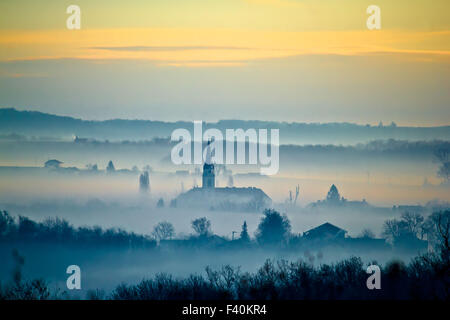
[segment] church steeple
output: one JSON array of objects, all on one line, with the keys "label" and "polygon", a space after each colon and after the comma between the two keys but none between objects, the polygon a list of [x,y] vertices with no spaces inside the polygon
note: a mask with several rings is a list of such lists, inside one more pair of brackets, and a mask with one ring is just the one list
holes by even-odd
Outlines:
[{"label": "church steeple", "polygon": [[214,165],[212,162],[211,155],[210,142],[212,141],[208,141],[205,159],[205,162],[203,166],[202,187],[205,188],[215,188],[215,178]]}]

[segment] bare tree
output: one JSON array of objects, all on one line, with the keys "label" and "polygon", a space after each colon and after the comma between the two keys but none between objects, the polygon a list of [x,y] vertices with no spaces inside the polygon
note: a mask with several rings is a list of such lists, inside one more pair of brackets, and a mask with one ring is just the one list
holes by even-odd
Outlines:
[{"label": "bare tree", "polygon": [[196,233],[200,236],[206,236],[210,234],[211,232],[211,222],[205,217],[201,217],[203,218],[199,218],[192,221],[192,227]]},{"label": "bare tree", "polygon": [[443,178],[447,181],[449,181],[450,179],[450,162],[444,162],[446,163],[442,163],[441,166],[438,171],[438,176]]},{"label": "bare tree", "polygon": [[425,232],[424,231],[426,225],[424,222],[424,217],[417,213],[404,212],[401,216],[401,220],[394,219],[386,220],[383,226],[382,236],[392,243],[396,240],[400,238],[419,238],[423,238]]},{"label": "bare tree", "polygon": [[450,251],[449,243],[450,229],[450,219],[448,218],[450,211],[445,211],[447,212],[438,215],[438,221],[437,228],[440,236],[442,240],[442,244],[441,245],[443,250],[441,250],[447,254],[447,256]]},{"label": "bare tree", "polygon": [[388,240],[388,241],[393,242],[400,234],[399,225],[399,221],[396,219],[389,219],[391,220],[386,220],[383,225],[383,227],[382,236]]},{"label": "bare tree", "polygon": [[450,157],[448,148],[441,148],[435,151],[435,155],[438,160],[442,162],[448,162],[450,161]]},{"label": "bare tree", "polygon": [[424,217],[421,215],[417,213],[404,212],[401,216],[401,219],[405,222],[410,233],[416,235],[414,236],[418,236],[419,232],[421,231],[421,227],[424,221]]},{"label": "bare tree", "polygon": [[435,156],[440,163],[441,165],[438,171],[437,175],[442,178],[446,181],[450,181],[450,157],[449,153],[450,153],[448,148],[441,148],[435,151]]},{"label": "bare tree", "polygon": [[422,227],[423,229],[423,233],[427,235],[427,240],[433,244],[434,246],[441,247],[445,250],[446,247],[448,251],[449,234],[450,220],[450,210],[444,210],[446,211],[435,212],[429,216],[427,218]]},{"label": "bare tree", "polygon": [[165,221],[157,224],[154,228],[152,234],[158,241],[170,239],[174,236],[175,232],[173,225],[170,223]]}]

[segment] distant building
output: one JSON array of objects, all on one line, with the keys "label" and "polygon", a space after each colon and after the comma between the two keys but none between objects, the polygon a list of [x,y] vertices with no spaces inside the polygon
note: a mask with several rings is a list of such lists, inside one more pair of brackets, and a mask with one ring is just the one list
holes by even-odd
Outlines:
[{"label": "distant building", "polygon": [[203,188],[194,188],[186,192],[181,194],[176,198],[175,203],[177,207],[201,208],[211,210],[227,210],[240,211],[259,212],[266,208],[270,207],[272,202],[270,198],[261,189],[253,187],[241,188],[233,187],[217,188],[205,187]]},{"label": "distant building", "polygon": [[140,175],[139,178],[139,182],[140,190],[144,192],[148,191],[150,187],[149,179],[149,175],[147,171],[146,171]]},{"label": "distant building", "polygon": [[354,250],[359,250],[363,252],[367,252],[371,250],[388,250],[392,247],[383,239],[367,237],[358,237],[354,238],[347,235],[347,231],[332,224],[327,222],[317,227],[304,232],[302,238],[307,241],[308,245],[314,244],[319,245],[339,245]]},{"label": "distant building", "polygon": [[115,172],[115,167],[112,161],[110,160],[108,163],[107,167],[106,169],[107,173],[111,173]]},{"label": "distant building", "polygon": [[315,228],[309,230],[303,233],[303,235],[305,238],[313,240],[314,239],[324,240],[337,239],[344,239],[347,233],[347,231],[327,222]]},{"label": "distant building", "polygon": [[215,188],[215,178],[214,165],[212,164],[205,163],[203,167],[202,182],[203,189],[204,188]]},{"label": "distant building", "polygon": [[202,182],[202,186],[204,189],[215,188],[215,169],[214,165],[211,160],[210,143],[211,142],[208,142],[207,151],[205,162],[203,167]]},{"label": "distant building", "polygon": [[76,143],[87,143],[88,141],[88,139],[86,138],[81,138],[77,136],[74,136],[73,140],[75,144]]},{"label": "distant building", "polygon": [[359,209],[371,207],[364,198],[362,201],[350,201],[345,198],[341,196],[336,186],[333,184],[330,188],[325,199],[323,200],[319,200],[315,202],[308,205],[311,208],[316,208],[331,207],[335,208],[339,207]]},{"label": "distant building", "polygon": [[253,187],[240,188],[234,187],[230,187],[220,188],[216,187],[215,178],[215,166],[211,161],[210,149],[208,145],[207,155],[203,166],[202,181],[202,188],[195,187],[188,191],[179,195],[173,202],[174,206],[181,207],[201,208],[211,210],[222,210],[249,211],[258,212],[271,206],[272,201],[263,190]]},{"label": "distant building", "polygon": [[336,186],[333,184],[328,192],[326,197],[326,201],[330,203],[338,203],[343,200],[340,195],[338,190]]},{"label": "distant building", "polygon": [[60,168],[60,166],[63,162],[60,161],[55,159],[51,159],[53,160],[49,160],[45,162],[44,167],[47,168],[51,168],[55,169]]}]

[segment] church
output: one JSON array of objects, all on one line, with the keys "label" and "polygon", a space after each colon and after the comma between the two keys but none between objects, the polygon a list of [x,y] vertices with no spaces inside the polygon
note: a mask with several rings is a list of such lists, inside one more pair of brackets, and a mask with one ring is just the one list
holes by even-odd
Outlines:
[{"label": "church", "polygon": [[211,155],[208,148],[203,168],[202,179],[202,186],[194,188],[186,192],[179,195],[174,201],[175,207],[184,208],[198,208],[212,210],[227,210],[253,212],[261,212],[266,208],[271,207],[272,201],[263,190],[255,187],[243,187],[239,188],[235,187],[216,187],[216,183],[215,168],[214,164],[211,160]]}]

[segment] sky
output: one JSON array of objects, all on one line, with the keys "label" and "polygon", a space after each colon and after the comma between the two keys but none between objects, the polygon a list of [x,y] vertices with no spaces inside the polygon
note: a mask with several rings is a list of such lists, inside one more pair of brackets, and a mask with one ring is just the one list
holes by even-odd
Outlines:
[{"label": "sky", "polygon": [[[450,2],[446,0],[377,0],[368,2],[363,0],[157,0],[69,0],[1,0],[0,5],[0,107],[12,107],[22,110],[34,110],[89,119],[127,118],[132,119],[215,121],[221,119],[248,119],[308,122],[348,122],[376,124],[380,121],[402,125],[425,126],[450,125]],[[67,9],[73,3],[81,8],[81,30],[70,30],[66,27]],[[371,4],[381,8],[381,30],[369,30],[365,24],[369,16],[365,10]]]}]

